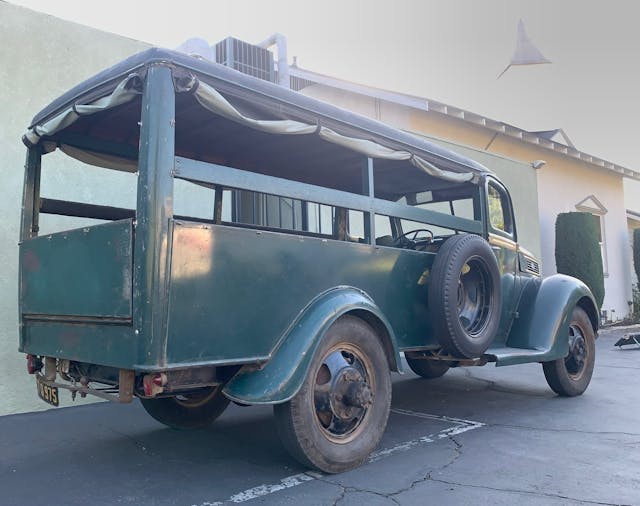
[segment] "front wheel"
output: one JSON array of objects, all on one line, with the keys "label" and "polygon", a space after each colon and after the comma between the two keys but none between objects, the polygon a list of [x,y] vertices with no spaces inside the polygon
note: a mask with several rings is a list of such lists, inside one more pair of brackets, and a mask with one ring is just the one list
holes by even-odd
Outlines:
[{"label": "front wheel", "polygon": [[570,397],[581,395],[587,389],[592,376],[595,360],[595,333],[588,316],[582,308],[576,307],[573,312],[569,328],[569,352],[566,357],[543,363],[543,370],[548,384],[554,392],[561,396]]},{"label": "front wheel", "polygon": [[274,406],[277,431],[286,449],[301,463],[328,473],[339,473],[362,464],[381,439],[388,419],[391,401],[391,382],[387,359],[380,339],[368,324],[356,317],[344,316],[335,322],[326,333],[322,342],[316,351],[300,391],[288,402]]},{"label": "front wheel", "polygon": [[222,385],[214,387],[205,388],[195,392],[171,397],[140,399],[142,406],[155,420],[169,427],[180,430],[184,430],[204,428],[212,424],[224,411],[230,402],[222,393]]}]

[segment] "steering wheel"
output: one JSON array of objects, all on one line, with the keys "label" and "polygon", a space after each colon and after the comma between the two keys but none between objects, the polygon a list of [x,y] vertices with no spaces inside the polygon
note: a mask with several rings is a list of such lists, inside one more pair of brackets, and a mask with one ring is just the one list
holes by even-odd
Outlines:
[{"label": "steering wheel", "polygon": [[[433,232],[428,229],[416,229],[402,234],[393,240],[393,247],[398,247],[406,249],[416,249],[418,243],[428,240],[430,241],[433,240],[434,236]],[[417,237],[422,233],[426,233],[430,235],[430,237]]]}]

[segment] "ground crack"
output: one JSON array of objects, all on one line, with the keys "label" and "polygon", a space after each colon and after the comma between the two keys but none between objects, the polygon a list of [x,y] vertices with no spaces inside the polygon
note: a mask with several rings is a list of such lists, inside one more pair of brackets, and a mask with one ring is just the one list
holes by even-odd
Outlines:
[{"label": "ground crack", "polygon": [[150,450],[141,442],[132,436],[126,433],[117,430],[107,426],[102,425],[105,429],[113,433],[125,438],[133,443],[135,447],[139,449],[142,453],[150,457],[155,457],[157,456],[154,452]]},{"label": "ground crack", "polygon": [[422,478],[413,481],[410,485],[391,494],[388,497],[399,504],[401,504],[393,497],[411,490],[421,483],[432,480],[431,476],[433,472],[441,472],[443,471],[455,463],[462,455],[463,445],[452,436],[446,437],[454,444],[453,451],[454,453],[448,462],[436,469],[429,472]]},{"label": "ground crack", "polygon": [[543,398],[547,397],[547,394],[539,394],[518,390],[512,390],[507,388],[499,387],[495,381],[489,380],[483,378],[479,378],[471,374],[471,371],[465,368],[463,370],[464,375],[468,378],[482,383],[486,383],[486,386],[485,390],[508,394],[525,396]]},{"label": "ground crack", "polygon": [[501,492],[506,492],[531,495],[541,497],[545,497],[568,500],[578,503],[582,503],[606,506],[631,506],[617,503],[602,502],[576,498],[559,494],[555,494],[517,489],[501,488],[482,485],[467,484],[438,479],[434,478],[430,478],[430,481],[437,482],[449,485],[464,487],[483,489]]},{"label": "ground crack", "polygon": [[388,499],[392,501],[399,506],[401,506],[399,502],[393,497],[391,497],[392,494],[387,495],[382,493],[366,489],[362,489],[357,487],[351,486],[345,486],[339,483],[332,480],[325,476],[316,476],[316,480],[341,488],[341,494],[336,498],[332,504],[332,506],[337,506],[345,497],[348,493],[352,492],[356,492],[372,494],[378,496]]},{"label": "ground crack", "polygon": [[488,427],[500,427],[520,429],[535,431],[566,433],[572,433],[592,435],[619,435],[635,437],[639,437],[640,433],[633,433],[617,431],[590,431],[575,429],[549,428],[539,427],[533,427],[524,425],[493,423],[484,423]]}]

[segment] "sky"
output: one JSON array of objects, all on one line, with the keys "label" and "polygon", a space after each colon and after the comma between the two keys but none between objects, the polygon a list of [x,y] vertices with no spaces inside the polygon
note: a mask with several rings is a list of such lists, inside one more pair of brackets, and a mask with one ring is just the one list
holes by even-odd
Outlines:
[{"label": "sky", "polygon": [[[636,27],[640,6],[635,0],[527,0],[369,0],[287,0],[183,1],[111,0],[104,2],[85,0],[9,0],[13,3],[62,18],[172,49],[190,37],[202,37],[212,44],[230,35],[255,43],[278,31],[287,37],[289,59],[296,55],[299,67],[347,80],[436,100],[532,131],[562,128],[579,150],[640,172],[640,30]],[[497,80],[514,52],[518,19],[523,19],[529,37],[551,64],[512,68]]]}]

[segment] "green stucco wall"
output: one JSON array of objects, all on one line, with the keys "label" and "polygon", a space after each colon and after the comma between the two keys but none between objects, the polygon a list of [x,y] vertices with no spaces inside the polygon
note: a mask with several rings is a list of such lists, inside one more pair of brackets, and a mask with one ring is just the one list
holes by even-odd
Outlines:
[{"label": "green stucco wall", "polygon": [[[2,38],[0,49],[0,237],[3,241],[0,245],[0,415],[46,408],[45,404],[37,399],[34,380],[27,375],[24,355],[18,353],[17,299],[18,295],[18,243],[23,170],[26,150],[21,141],[21,137],[33,116],[43,107],[69,88],[107,66],[148,47],[143,43],[93,29],[0,1],[0,31]],[[68,173],[73,170],[72,163],[67,167],[60,156],[54,154],[56,161],[47,167],[57,166],[60,170],[43,173],[43,187],[50,196],[65,195],[88,201],[128,204],[136,188],[130,189],[126,178],[109,175],[120,190],[114,195],[104,194],[104,184],[93,184],[98,172],[88,171],[81,186],[69,183]],[[61,395],[63,405],[70,405],[68,392]]]}]

